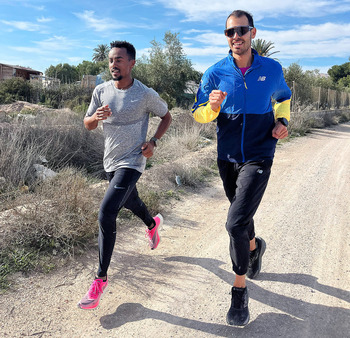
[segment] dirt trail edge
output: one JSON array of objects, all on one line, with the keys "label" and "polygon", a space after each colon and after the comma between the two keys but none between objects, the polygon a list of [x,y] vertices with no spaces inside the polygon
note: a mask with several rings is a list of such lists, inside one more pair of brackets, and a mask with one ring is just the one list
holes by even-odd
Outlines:
[{"label": "dirt trail edge", "polygon": [[228,248],[229,243],[225,227],[228,204],[219,178],[215,179],[210,186],[177,202],[165,216],[165,223],[160,231],[161,241],[157,250],[149,251],[142,226],[118,232],[117,242],[109,274],[109,286],[98,309],[87,311],[79,310],[76,305],[86,291],[96,268],[97,254],[95,248],[78,262],[52,274],[18,278],[18,291],[5,293],[0,299],[1,337],[35,336],[40,337],[257,337],[349,337],[350,327],[350,252],[349,248],[350,192],[350,123],[315,131],[306,137],[299,138],[278,147],[270,182],[255,220],[257,231],[267,242],[262,271],[257,280],[249,280],[251,322],[244,329],[226,326],[225,318],[230,300],[230,288],[233,278]]}]

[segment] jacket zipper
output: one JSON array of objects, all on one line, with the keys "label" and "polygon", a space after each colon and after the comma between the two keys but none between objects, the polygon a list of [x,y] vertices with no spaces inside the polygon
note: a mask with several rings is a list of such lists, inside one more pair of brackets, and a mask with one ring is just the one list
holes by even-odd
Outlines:
[{"label": "jacket zipper", "polygon": [[[244,144],[244,137],[246,125],[246,93],[245,91],[244,100],[244,105],[243,120],[242,131],[241,142],[241,146],[242,162],[245,162]],[[249,69],[248,69],[246,73],[244,75],[241,73],[243,77],[243,80],[246,91],[248,89],[247,86],[245,76]]]}]

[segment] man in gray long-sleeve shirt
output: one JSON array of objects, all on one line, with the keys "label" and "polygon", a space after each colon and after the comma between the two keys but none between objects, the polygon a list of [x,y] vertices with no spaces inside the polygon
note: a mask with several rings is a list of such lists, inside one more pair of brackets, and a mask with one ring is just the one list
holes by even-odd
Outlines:
[{"label": "man in gray long-sleeve shirt", "polygon": [[[99,218],[99,266],[96,277],[89,290],[77,305],[83,309],[91,309],[97,307],[101,296],[108,283],[107,274],[116,238],[116,219],[120,209],[124,206],[142,219],[147,226],[146,232],[151,249],[155,249],[159,242],[158,228],[162,222],[162,216],[159,214],[153,218],[149,213],[145,205],[138,195],[136,184],[145,167],[146,159],[152,156],[158,139],[162,137],[171,123],[171,117],[167,105],[153,89],[149,88],[131,76],[131,71],[135,64],[136,52],[134,46],[125,41],[116,41],[111,43],[111,50],[109,54],[109,68],[113,79],[96,87],[93,93],[90,105],[84,119],[85,126],[89,131],[97,128],[99,122],[103,122],[103,130],[105,139],[104,154],[104,168],[110,183],[100,207]],[[150,141],[146,142],[147,132],[150,113],[159,116],[161,120],[155,134]]]}]

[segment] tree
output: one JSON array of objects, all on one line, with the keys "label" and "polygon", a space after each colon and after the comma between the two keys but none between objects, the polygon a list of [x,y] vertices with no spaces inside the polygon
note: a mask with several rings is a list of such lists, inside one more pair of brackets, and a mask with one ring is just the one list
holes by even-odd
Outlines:
[{"label": "tree", "polygon": [[269,57],[274,54],[280,52],[278,51],[271,52],[272,49],[275,48],[273,42],[264,40],[262,39],[256,39],[252,40],[252,48],[256,50],[260,56]]},{"label": "tree", "polygon": [[293,63],[286,69],[284,69],[284,76],[288,86],[292,89],[293,95],[292,99],[295,100],[297,97],[297,100],[303,103],[311,102],[311,93],[310,88],[311,86],[310,79],[303,71],[301,66],[297,63]]},{"label": "tree", "polygon": [[337,86],[333,83],[332,79],[329,77],[322,76],[322,75],[318,69],[314,69],[316,70],[309,70],[305,71],[305,75],[307,79],[308,79],[312,86],[324,88],[328,89],[332,89],[336,90]]},{"label": "tree", "polygon": [[109,51],[110,50],[107,44],[100,44],[95,48],[93,49],[94,51],[92,60],[96,62],[101,61],[107,60]]},{"label": "tree", "polygon": [[151,48],[149,57],[143,57],[138,59],[134,68],[133,76],[159,93],[162,98],[166,100],[171,109],[176,104],[181,105],[185,105],[188,100],[192,101],[194,97],[186,98],[185,91],[188,81],[194,81],[198,82],[202,74],[194,69],[190,60],[186,57],[181,43],[178,37],[178,33],[172,33],[168,31],[164,34],[163,43],[158,42],[155,40],[151,40]]},{"label": "tree", "polygon": [[61,63],[55,66],[51,65],[45,72],[45,75],[49,77],[56,78],[61,80],[61,83],[73,83],[79,80],[79,74],[75,66],[72,66],[66,63],[64,64]]},{"label": "tree", "polygon": [[0,81],[0,102],[1,104],[5,103],[6,104],[14,102],[19,100],[24,101],[30,101],[30,96],[32,88],[30,82],[22,78],[18,77],[15,77],[7,80]]},{"label": "tree", "polygon": [[342,86],[346,85],[348,82],[349,81],[345,79],[350,75],[350,62],[347,62],[341,65],[335,65],[328,70],[328,73],[331,78],[335,84],[339,84]]},{"label": "tree", "polygon": [[350,75],[345,76],[347,77],[342,77],[338,82],[338,83],[341,89],[342,88],[346,88],[350,89]]},{"label": "tree", "polygon": [[104,70],[107,66],[107,60],[95,62],[88,61],[84,60],[84,61],[76,66],[77,71],[79,75],[80,80],[81,79],[83,75],[97,75],[104,71]]}]

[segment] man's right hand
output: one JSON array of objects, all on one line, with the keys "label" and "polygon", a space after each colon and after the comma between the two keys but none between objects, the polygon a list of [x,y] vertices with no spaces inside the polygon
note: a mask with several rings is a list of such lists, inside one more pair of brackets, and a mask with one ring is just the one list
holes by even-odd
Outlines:
[{"label": "man's right hand", "polygon": [[85,128],[89,130],[93,130],[97,128],[98,126],[99,121],[105,120],[110,116],[112,115],[112,112],[108,105],[104,105],[106,106],[99,107],[93,115],[84,118],[84,122]]},{"label": "man's right hand", "polygon": [[112,112],[108,105],[103,106],[98,108],[97,109],[95,113],[95,119],[98,121],[105,120],[110,116],[112,115]]},{"label": "man's right hand", "polygon": [[223,92],[220,90],[213,90],[209,95],[209,101],[211,108],[213,111],[217,111],[218,109],[221,105],[227,95],[227,92]]}]

